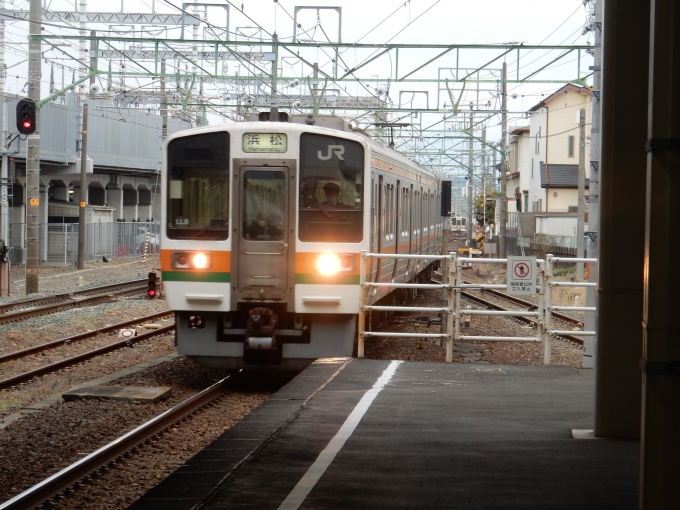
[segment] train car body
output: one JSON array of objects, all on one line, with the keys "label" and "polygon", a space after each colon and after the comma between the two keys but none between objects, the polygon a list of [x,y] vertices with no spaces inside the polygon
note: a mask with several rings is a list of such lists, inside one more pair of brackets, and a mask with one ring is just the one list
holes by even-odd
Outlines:
[{"label": "train car body", "polygon": [[[356,324],[360,306],[360,251],[402,254],[439,254],[443,221],[439,215],[439,182],[435,175],[400,154],[351,129],[344,120],[329,116],[298,116],[287,122],[258,121],[192,129],[173,134],[164,142],[162,171],[163,187],[161,268],[164,292],[169,308],[175,311],[177,351],[209,367],[233,369],[259,365],[296,369],[319,357],[351,356],[356,342]],[[372,259],[367,277],[372,282],[409,282],[429,271],[428,263],[405,259]],[[389,299],[388,289],[379,288],[369,294],[367,304]]]}]

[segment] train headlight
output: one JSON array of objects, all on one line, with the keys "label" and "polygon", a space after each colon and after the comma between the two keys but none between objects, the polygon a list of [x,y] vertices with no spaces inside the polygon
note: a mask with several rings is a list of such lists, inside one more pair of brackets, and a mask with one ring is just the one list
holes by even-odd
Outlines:
[{"label": "train headlight", "polygon": [[211,269],[212,265],[212,254],[209,252],[197,252],[187,251],[183,252],[172,252],[172,269],[179,269],[192,270],[190,269],[204,270]]},{"label": "train headlight", "polygon": [[341,267],[341,261],[339,256],[335,254],[327,253],[318,257],[316,264],[317,271],[323,275],[328,276],[332,276],[336,274],[340,271]]},{"label": "train headlight", "polygon": [[199,269],[204,269],[208,267],[208,256],[204,253],[200,252],[195,254],[194,254],[192,259],[193,267]]}]

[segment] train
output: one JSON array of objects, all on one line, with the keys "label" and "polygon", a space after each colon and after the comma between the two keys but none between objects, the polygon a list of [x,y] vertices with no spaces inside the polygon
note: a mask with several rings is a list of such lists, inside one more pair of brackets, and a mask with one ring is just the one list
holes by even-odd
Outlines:
[{"label": "train", "polygon": [[[360,311],[360,252],[397,254],[440,254],[443,223],[440,204],[440,180],[434,173],[333,115],[292,115],[272,109],[244,122],[195,128],[168,135],[162,148],[161,268],[163,291],[169,309],[175,313],[177,351],[207,367],[231,370],[252,367],[275,367],[285,370],[299,370],[317,358],[347,357],[356,352],[358,315]],[[432,276],[433,260],[393,258],[369,258],[366,271],[367,282],[423,282]],[[367,292],[366,305],[404,302],[406,291],[377,286]]]}]

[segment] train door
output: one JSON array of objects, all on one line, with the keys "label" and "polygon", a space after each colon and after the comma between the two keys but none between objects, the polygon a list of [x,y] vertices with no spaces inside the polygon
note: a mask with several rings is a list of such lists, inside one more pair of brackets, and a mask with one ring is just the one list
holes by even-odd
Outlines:
[{"label": "train door", "polygon": [[232,285],[240,299],[284,299],[292,279],[289,246],[290,220],[290,171],[288,167],[269,167],[243,166],[234,172],[236,182],[240,183],[238,194],[236,217],[240,230],[234,240],[237,244],[235,251],[237,272],[235,281]]}]

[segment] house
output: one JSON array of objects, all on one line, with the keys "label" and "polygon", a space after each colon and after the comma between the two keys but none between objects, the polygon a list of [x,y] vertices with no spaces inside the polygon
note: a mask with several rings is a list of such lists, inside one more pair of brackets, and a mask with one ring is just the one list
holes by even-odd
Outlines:
[{"label": "house", "polygon": [[[528,212],[576,212],[578,201],[578,172],[580,143],[578,122],[580,109],[585,109],[586,124],[585,133],[585,162],[590,161],[589,142],[591,117],[592,91],[588,88],[572,84],[566,84],[534,106],[528,112],[530,123],[530,162],[519,168],[521,184],[527,182],[521,178],[522,172],[526,171],[532,183],[521,188],[525,204],[529,202]],[[589,166],[586,162],[586,180],[589,175]],[[524,190],[528,191],[526,199],[524,195]]]},{"label": "house", "polygon": [[[508,155],[509,163],[509,171],[507,178],[506,186],[508,199],[508,212],[526,212],[530,211],[529,197],[532,197],[540,191],[540,182],[533,180],[529,170],[531,163],[531,146],[530,125],[510,129],[510,135]],[[523,173],[520,169],[526,169]]]}]

